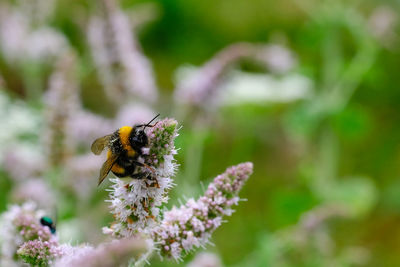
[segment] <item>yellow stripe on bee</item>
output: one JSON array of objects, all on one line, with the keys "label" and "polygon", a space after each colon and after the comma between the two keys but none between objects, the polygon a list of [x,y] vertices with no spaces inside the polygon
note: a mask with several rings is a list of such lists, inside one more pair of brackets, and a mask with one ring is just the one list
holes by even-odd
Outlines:
[{"label": "yellow stripe on bee", "polygon": [[[118,164],[119,163],[114,163],[111,169],[112,172],[115,173],[123,175],[125,173],[125,169]],[[107,158],[110,158],[112,154],[112,151],[109,149],[107,152]]]},{"label": "yellow stripe on bee", "polygon": [[131,133],[133,128],[129,126],[124,126],[119,129],[119,136],[124,150],[126,150],[128,158],[129,157],[133,157],[135,154],[135,152],[131,146],[130,142],[129,141],[129,137]]},{"label": "yellow stripe on bee", "polygon": [[114,173],[120,174],[124,174],[125,173],[125,169],[116,163],[112,166],[111,171]]}]

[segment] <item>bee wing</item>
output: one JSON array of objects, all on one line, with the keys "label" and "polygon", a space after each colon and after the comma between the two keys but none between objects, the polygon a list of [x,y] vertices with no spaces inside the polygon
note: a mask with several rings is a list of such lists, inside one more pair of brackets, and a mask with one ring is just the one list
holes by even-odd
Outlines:
[{"label": "bee wing", "polygon": [[114,154],[111,154],[103,164],[100,171],[98,182],[98,186],[100,185],[107,176],[110,171],[112,167],[115,163],[118,158],[118,155]]},{"label": "bee wing", "polygon": [[99,155],[105,148],[109,144],[110,140],[110,139],[112,135],[111,134],[99,138],[94,141],[91,146],[91,150],[95,155]]}]

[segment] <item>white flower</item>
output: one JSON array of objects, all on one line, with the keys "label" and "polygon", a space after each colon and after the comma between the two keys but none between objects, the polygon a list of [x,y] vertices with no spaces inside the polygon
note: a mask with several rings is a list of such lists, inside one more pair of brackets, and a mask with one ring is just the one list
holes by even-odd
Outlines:
[{"label": "white flower", "polygon": [[[138,232],[148,232],[150,228],[156,226],[160,212],[160,206],[168,201],[168,192],[173,185],[171,176],[175,174],[176,164],[173,157],[176,153],[174,144],[174,140],[177,135],[178,126],[176,121],[171,119],[165,119],[158,122],[154,127],[148,128],[147,134],[149,138],[149,148],[146,150],[147,154],[144,159],[144,163],[154,169],[155,173],[153,179],[133,179],[129,178],[123,179],[117,178],[109,180],[113,183],[110,195],[111,211],[117,221],[108,228],[105,228],[103,232],[108,233],[112,232],[115,236],[130,236]],[[142,168],[140,172],[149,172],[147,168]]]}]

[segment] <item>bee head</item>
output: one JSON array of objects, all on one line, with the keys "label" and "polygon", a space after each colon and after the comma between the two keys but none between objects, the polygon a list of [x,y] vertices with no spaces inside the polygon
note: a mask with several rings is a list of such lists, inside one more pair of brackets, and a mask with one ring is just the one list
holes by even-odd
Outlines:
[{"label": "bee head", "polygon": [[143,127],[139,126],[135,126],[132,131],[132,133],[130,137],[130,142],[132,146],[135,150],[138,150],[142,148],[143,147],[147,146],[148,142],[148,138],[145,132]]},{"label": "bee head", "polygon": [[148,145],[148,138],[145,132],[146,127],[152,127],[155,125],[151,125],[151,122],[155,120],[160,114],[159,114],[156,116],[146,124],[138,125],[134,126],[129,140],[133,148],[138,151],[139,150],[144,147]]}]

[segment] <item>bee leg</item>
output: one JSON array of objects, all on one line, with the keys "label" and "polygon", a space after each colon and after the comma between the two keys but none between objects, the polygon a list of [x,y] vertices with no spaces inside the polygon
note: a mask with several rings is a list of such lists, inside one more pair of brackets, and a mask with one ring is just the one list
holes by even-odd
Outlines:
[{"label": "bee leg", "polygon": [[147,187],[154,188],[160,188],[160,186],[156,178],[148,173],[136,173],[129,175],[134,179],[142,179],[146,178],[148,182],[146,183]]},{"label": "bee leg", "polygon": [[153,175],[155,175],[155,172],[154,168],[153,168],[150,166],[144,163],[139,162],[135,161],[134,162],[135,164],[141,167],[143,167],[152,172]]},{"label": "bee leg", "polygon": [[134,179],[141,179],[146,178],[148,174],[144,173],[133,173],[135,174],[131,174],[130,177]]}]

